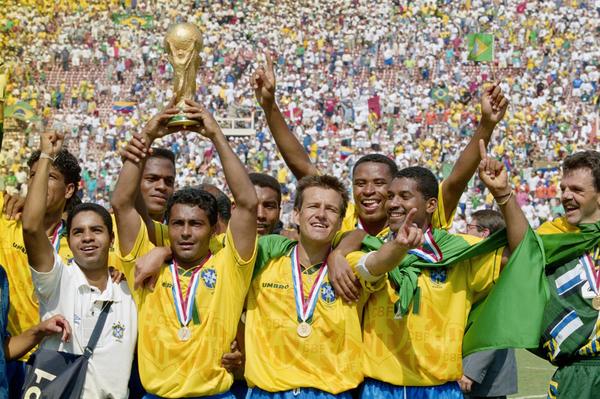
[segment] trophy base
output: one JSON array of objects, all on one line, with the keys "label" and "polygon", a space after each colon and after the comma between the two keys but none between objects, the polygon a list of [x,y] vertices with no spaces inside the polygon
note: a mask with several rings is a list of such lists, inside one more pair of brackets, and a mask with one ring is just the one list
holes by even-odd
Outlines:
[{"label": "trophy base", "polygon": [[200,122],[196,120],[189,119],[184,115],[175,115],[174,117],[170,118],[168,124],[167,122],[167,126],[172,127],[181,126],[185,126],[200,125]]}]

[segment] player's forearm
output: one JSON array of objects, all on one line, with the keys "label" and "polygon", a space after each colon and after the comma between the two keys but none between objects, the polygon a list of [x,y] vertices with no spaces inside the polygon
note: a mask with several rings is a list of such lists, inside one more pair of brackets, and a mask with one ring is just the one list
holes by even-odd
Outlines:
[{"label": "player's forearm", "polygon": [[48,181],[51,164],[51,160],[46,158],[41,157],[37,163],[37,170],[28,189],[28,194],[26,199],[22,216],[22,224],[24,235],[32,236],[33,235],[41,235],[45,237],[44,217],[46,212],[46,203],[48,188]]},{"label": "player's forearm", "polygon": [[273,102],[272,106],[264,108],[267,123],[278,148],[283,157],[285,162],[297,179],[300,179],[305,176],[318,174],[316,167],[312,164],[308,155],[301,144],[295,136],[290,130],[276,102]]},{"label": "player's forearm", "polygon": [[510,251],[514,252],[523,239],[529,227],[529,224],[516,199],[516,196],[511,192],[510,197],[507,202],[499,206],[506,222],[507,237]]},{"label": "player's forearm", "polygon": [[362,242],[367,233],[362,230],[357,229],[357,230],[352,231],[345,234],[334,251],[341,253],[340,254],[344,257],[350,253],[356,251],[360,250]]},{"label": "player's forearm", "polygon": [[224,134],[220,131],[216,134],[212,141],[216,149],[223,167],[225,178],[229,188],[231,190],[236,206],[245,209],[253,209],[255,212],[258,202],[256,192],[249,178],[244,166],[231,148]]},{"label": "player's forearm", "polygon": [[41,342],[44,336],[36,326],[27,330],[21,334],[13,337],[8,337],[4,343],[5,353],[5,358],[10,361],[11,360],[19,359]]},{"label": "player's forearm", "polygon": [[371,274],[375,276],[382,275],[392,270],[401,263],[408,250],[406,247],[400,245],[394,241],[391,241],[386,243],[378,250],[367,258],[365,265]]},{"label": "player's forearm", "polygon": [[140,162],[136,164],[126,159],[119,175],[111,200],[111,205],[116,215],[122,212],[136,207],[136,199],[138,195],[140,183],[145,163],[144,159],[140,160]]}]

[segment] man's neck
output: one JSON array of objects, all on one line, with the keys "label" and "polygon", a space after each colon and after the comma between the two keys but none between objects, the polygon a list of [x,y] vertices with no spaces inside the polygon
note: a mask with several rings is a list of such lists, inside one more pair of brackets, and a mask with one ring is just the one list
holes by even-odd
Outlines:
[{"label": "man's neck", "polygon": [[363,227],[364,230],[370,235],[375,236],[381,232],[387,225],[387,219],[384,218],[383,220],[379,221],[372,221],[366,222],[361,219],[361,223]]},{"label": "man's neck", "polygon": [[62,221],[62,211],[59,213],[46,213],[44,216],[44,227],[46,231],[47,236],[50,237],[53,235],[54,231],[59,223]]},{"label": "man's neck", "polygon": [[205,250],[201,251],[201,255],[195,259],[191,261],[186,261],[179,259],[179,258],[175,253],[173,256],[177,263],[177,266],[187,270],[194,268],[201,264],[205,260],[209,253],[209,249],[207,247]]},{"label": "man's neck", "polygon": [[150,218],[154,221],[161,223],[165,222],[164,221],[164,213],[158,213],[154,214],[149,214]]},{"label": "man's neck", "polygon": [[107,286],[108,282],[108,271],[106,268],[90,269],[85,269],[80,267],[87,280],[89,285],[93,286],[97,288],[102,292],[104,292]]},{"label": "man's neck", "polygon": [[312,243],[300,237],[300,240],[298,244],[298,254],[300,263],[303,269],[311,267],[311,266],[325,261],[330,251],[331,247],[331,243]]}]

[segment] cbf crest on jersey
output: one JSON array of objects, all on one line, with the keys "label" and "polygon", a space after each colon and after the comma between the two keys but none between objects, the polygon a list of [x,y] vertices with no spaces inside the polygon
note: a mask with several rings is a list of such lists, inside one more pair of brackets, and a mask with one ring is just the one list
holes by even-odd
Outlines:
[{"label": "cbf crest on jersey", "polygon": [[444,268],[440,268],[436,269],[430,269],[430,276],[432,283],[437,284],[442,284],[446,282],[447,278],[447,270]]},{"label": "cbf crest on jersey", "polygon": [[323,283],[320,290],[320,294],[321,300],[327,304],[330,304],[336,301],[336,296],[334,290],[330,284],[326,282],[324,283]]},{"label": "cbf crest on jersey", "polygon": [[201,272],[201,277],[206,287],[210,289],[214,289],[216,285],[217,279],[217,274],[215,269],[209,268],[207,269],[203,269]]},{"label": "cbf crest on jersey", "polygon": [[121,339],[124,337],[125,327],[123,324],[118,321],[112,325],[112,335],[117,339]]}]

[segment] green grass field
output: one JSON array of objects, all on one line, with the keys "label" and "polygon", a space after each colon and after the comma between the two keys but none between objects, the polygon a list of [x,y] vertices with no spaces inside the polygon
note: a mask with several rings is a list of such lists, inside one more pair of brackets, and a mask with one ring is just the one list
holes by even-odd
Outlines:
[{"label": "green grass field", "polygon": [[546,396],[548,382],[553,374],[555,369],[550,363],[537,357],[525,350],[517,350],[516,352],[518,371],[518,379],[519,391],[516,395],[512,395],[511,398],[545,398]]}]

